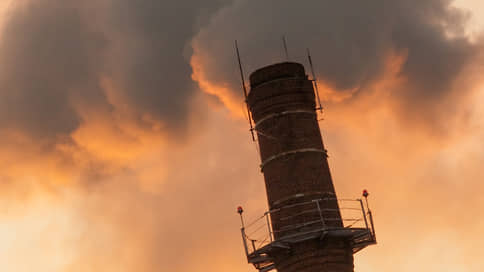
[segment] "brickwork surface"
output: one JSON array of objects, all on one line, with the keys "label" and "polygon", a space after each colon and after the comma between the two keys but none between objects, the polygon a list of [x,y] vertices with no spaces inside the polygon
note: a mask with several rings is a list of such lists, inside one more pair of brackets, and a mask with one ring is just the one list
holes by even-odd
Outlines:
[{"label": "brickwork surface", "polygon": [[[335,197],[334,188],[315,110],[315,98],[313,84],[307,77],[303,65],[285,62],[262,68],[254,72],[250,77],[251,88],[248,98],[248,103],[256,126],[261,156],[262,166],[270,209],[273,209],[318,198]],[[353,260],[351,248],[342,241],[329,241],[323,247],[321,242],[301,243],[289,253],[280,253],[282,257],[275,262],[279,272],[292,272],[321,271],[348,272],[353,271]],[[270,215],[276,239],[285,235],[292,234],[288,227],[317,219],[302,216],[289,220],[281,220],[293,214],[299,213],[303,207],[296,207]],[[324,212],[325,218],[331,218],[328,224],[334,227],[342,227],[339,212]],[[337,201],[325,201],[322,208],[338,209]]]},{"label": "brickwork surface", "polygon": [[316,240],[298,244],[288,252],[282,252],[277,256],[275,261],[277,270],[280,272],[352,272],[354,271],[352,251],[347,249],[351,247],[343,240],[327,240],[323,242]]}]

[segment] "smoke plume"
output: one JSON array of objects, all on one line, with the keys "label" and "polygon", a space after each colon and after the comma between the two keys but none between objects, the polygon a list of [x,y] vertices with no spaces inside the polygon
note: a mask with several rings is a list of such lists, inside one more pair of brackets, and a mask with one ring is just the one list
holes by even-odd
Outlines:
[{"label": "smoke plume", "polygon": [[205,91],[216,95],[228,106],[235,104],[231,99],[240,100],[233,45],[235,38],[239,41],[246,70],[250,71],[276,61],[285,61],[281,39],[283,33],[288,39],[290,60],[306,63],[306,47],[311,48],[318,78],[322,84],[322,94],[328,104],[333,101],[352,101],[368,94],[378,92],[381,99],[390,98],[394,103],[394,110],[415,122],[422,120],[428,124],[437,122],[442,111],[455,111],[460,99],[466,98],[471,88],[460,80],[482,54],[482,43],[471,41],[464,30],[470,13],[454,7],[446,0],[409,1],[405,0],[360,2],[356,1],[306,1],[302,3],[291,1],[235,1],[231,6],[219,11],[193,40],[194,53],[192,60],[196,79],[201,87],[208,86]]}]

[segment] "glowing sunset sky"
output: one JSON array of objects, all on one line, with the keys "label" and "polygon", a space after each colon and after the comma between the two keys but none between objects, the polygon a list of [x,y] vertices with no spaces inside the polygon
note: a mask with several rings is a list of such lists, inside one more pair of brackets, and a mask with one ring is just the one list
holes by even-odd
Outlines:
[{"label": "glowing sunset sky", "polygon": [[370,192],[379,244],[355,255],[355,272],[441,272],[445,271],[484,272],[483,168],[484,162],[484,41],[484,2],[480,0],[375,0],[369,1],[209,0],[205,1],[185,0],[166,2],[158,0],[2,0],[0,6],[0,270],[7,272],[46,272],[257,271],[245,262],[235,206],[243,205],[249,218],[262,213],[267,206],[259,158],[244,116],[238,72],[232,42],[238,38],[246,72],[283,59],[280,36],[287,35],[291,59],[305,64],[305,47],[312,49],[325,107],[324,121],[320,123],[338,196],[355,198],[366,187]]}]

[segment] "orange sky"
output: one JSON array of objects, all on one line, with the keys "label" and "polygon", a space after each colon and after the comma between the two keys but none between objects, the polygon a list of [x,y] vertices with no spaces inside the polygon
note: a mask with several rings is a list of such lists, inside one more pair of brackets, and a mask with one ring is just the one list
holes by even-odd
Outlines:
[{"label": "orange sky", "polygon": [[[147,113],[139,117],[120,93],[120,87],[108,77],[99,81],[112,108],[108,109],[80,103],[76,104],[76,111],[82,118],[82,124],[64,139],[56,139],[55,145],[46,150],[31,136],[9,129],[0,131],[0,167],[2,187],[0,195],[0,265],[5,272],[48,272],[221,271],[245,272],[256,270],[246,263],[240,238],[239,219],[234,208],[243,204],[249,218],[258,215],[266,209],[266,199],[257,150],[250,138],[247,123],[228,84],[217,84],[204,76],[204,54],[193,54],[193,78],[205,92],[198,92],[189,100],[190,112],[187,121],[187,136],[174,136],[164,131],[166,124]],[[470,66],[468,74],[457,79],[462,86],[472,86],[473,91],[459,102],[458,112],[442,112],[439,116],[446,121],[444,127],[435,127],[411,113],[402,116],[394,97],[381,95],[381,91],[406,81],[398,75],[406,54],[388,56],[387,71],[370,87],[374,90],[349,103],[334,103],[330,87],[321,84],[327,106],[321,127],[338,196],[357,198],[363,188],[368,189],[379,243],[357,254],[355,258],[355,271],[362,272],[454,271],[479,272],[484,270],[484,262],[480,253],[484,251],[483,185],[484,143],[484,83],[480,77],[481,65]],[[458,3],[476,12],[471,31],[484,24],[483,4],[479,1],[459,0]],[[454,103],[452,93],[443,103]]]}]

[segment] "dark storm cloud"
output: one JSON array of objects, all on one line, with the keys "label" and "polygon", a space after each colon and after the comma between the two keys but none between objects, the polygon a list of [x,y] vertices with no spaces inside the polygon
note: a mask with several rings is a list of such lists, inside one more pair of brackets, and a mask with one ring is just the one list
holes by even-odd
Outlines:
[{"label": "dark storm cloud", "polygon": [[4,29],[1,34],[0,53],[0,129],[11,128],[25,131],[33,136],[50,137],[59,134],[69,133],[79,125],[79,119],[70,102],[72,92],[76,92],[89,99],[95,101],[103,98],[97,85],[97,75],[99,71],[101,54],[105,44],[102,36],[98,33],[92,31],[85,25],[78,7],[74,2],[58,0],[51,1],[21,1],[9,12]]},{"label": "dark storm cloud", "polygon": [[189,58],[191,53],[186,45],[198,31],[198,24],[206,20],[204,14],[209,14],[223,2],[219,0],[203,1],[167,1],[144,0],[138,1],[120,0],[111,2],[108,14],[108,31],[115,42],[117,50],[111,55],[112,73],[115,79],[122,87],[131,102],[140,108],[176,126],[187,113],[189,98],[196,89],[191,79],[191,68],[189,64]]},{"label": "dark storm cloud", "polygon": [[244,62],[248,71],[281,59],[280,33],[288,36],[291,59],[302,62],[306,46],[312,48],[319,77],[336,90],[356,89],[365,90],[374,82],[380,79],[386,68],[385,64],[390,53],[406,55],[399,75],[407,81],[393,95],[405,103],[418,105],[424,109],[428,101],[433,101],[449,93],[456,78],[481,50],[463,35],[467,14],[450,7],[450,2],[442,0],[423,0],[321,1],[311,0],[300,2],[286,0],[240,1],[219,0],[203,1],[186,0],[169,2],[150,0],[129,1],[125,0],[77,1],[45,0],[13,0],[1,34],[0,55],[0,129],[13,128],[37,137],[51,138],[55,135],[67,135],[75,130],[83,121],[76,107],[77,103],[94,108],[99,107],[108,112],[114,110],[100,83],[105,78],[111,80],[117,93],[124,99],[141,121],[145,115],[166,125],[167,130],[182,128],[188,112],[188,104],[196,89],[191,78],[192,69],[189,64],[192,53],[189,41],[194,41],[195,55],[203,55],[201,65],[206,81],[238,88],[236,66],[234,61],[232,40],[239,38]]},{"label": "dark storm cloud", "polygon": [[[387,90],[403,104],[408,104],[418,111],[424,111],[437,100],[446,98],[453,90],[455,81],[482,50],[480,45],[474,44],[465,35],[464,30],[468,14],[451,6],[451,1],[443,0],[386,0],[354,1],[350,0],[334,1],[309,0],[305,1],[276,0],[260,1],[237,1],[229,8],[222,10],[194,40],[193,45],[201,57],[206,80],[217,83],[225,83],[227,78],[233,78],[231,88],[238,91],[238,81],[232,43],[234,39],[239,39],[245,67],[250,71],[273,62],[284,60],[280,36],[285,33],[288,38],[291,60],[306,63],[305,48],[310,46],[319,78],[332,88],[338,91],[352,89],[356,90],[356,95],[372,89],[372,84],[384,77],[390,56],[401,56],[404,60],[397,76],[405,81],[393,90]],[[220,61],[210,62],[216,56]]]},{"label": "dark storm cloud", "polygon": [[408,57],[402,69],[402,74],[409,79],[409,84],[422,96],[431,96],[446,92],[453,87],[452,83],[466,65],[476,57],[482,49],[481,45],[472,44],[463,33],[467,15],[447,6],[451,1],[434,0],[432,1],[402,1],[398,8],[393,11],[397,20],[390,34],[394,46],[398,49],[408,49]]},{"label": "dark storm cloud", "polygon": [[190,77],[191,71],[188,60],[190,52],[185,52],[186,44],[196,32],[199,25],[207,20],[207,16],[223,2],[215,0],[201,3],[197,1],[177,1],[170,2],[150,0],[129,1],[125,0],[79,1],[49,0],[23,0],[12,2],[1,36],[0,55],[0,129],[10,128],[24,132],[31,136],[49,139],[56,135],[67,135],[75,130],[83,121],[76,107],[78,103],[93,108],[99,107],[108,111],[112,110],[100,83],[106,77],[113,81],[117,91],[127,98],[126,102],[140,118],[147,114],[153,119],[164,122],[168,129],[183,127],[187,111],[187,104],[195,89]]}]

